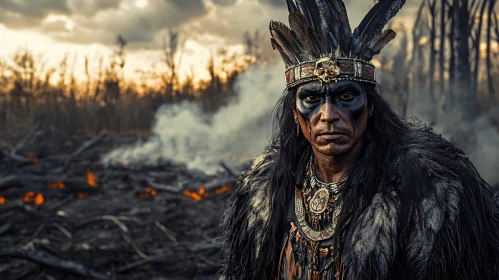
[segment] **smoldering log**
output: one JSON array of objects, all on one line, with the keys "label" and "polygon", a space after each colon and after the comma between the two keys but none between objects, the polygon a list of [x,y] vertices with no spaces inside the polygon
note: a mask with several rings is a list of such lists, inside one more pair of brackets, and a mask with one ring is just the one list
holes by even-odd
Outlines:
[{"label": "smoldering log", "polygon": [[77,157],[81,154],[86,150],[95,145],[104,139],[107,135],[107,131],[104,130],[98,135],[83,144],[83,145],[65,159],[63,170],[65,170],[72,160]]},{"label": "smoldering log", "polygon": [[[0,181],[0,195],[7,197],[8,196],[18,196],[27,192],[39,192],[44,194],[53,193],[51,194],[62,193],[77,193],[84,192],[89,194],[98,192],[99,188],[89,185],[86,178],[67,178],[48,175],[46,176],[41,176],[29,174],[24,175],[11,175],[5,178]],[[50,185],[58,185],[60,189],[56,191]]]}]

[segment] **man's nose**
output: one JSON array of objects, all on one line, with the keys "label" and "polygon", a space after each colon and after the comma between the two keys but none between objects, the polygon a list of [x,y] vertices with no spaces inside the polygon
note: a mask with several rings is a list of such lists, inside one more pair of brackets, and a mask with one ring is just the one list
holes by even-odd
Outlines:
[{"label": "man's nose", "polygon": [[322,105],[321,110],[321,121],[330,123],[336,121],[337,121],[341,118],[339,118],[338,110],[337,106],[333,104],[330,102],[326,102]]}]

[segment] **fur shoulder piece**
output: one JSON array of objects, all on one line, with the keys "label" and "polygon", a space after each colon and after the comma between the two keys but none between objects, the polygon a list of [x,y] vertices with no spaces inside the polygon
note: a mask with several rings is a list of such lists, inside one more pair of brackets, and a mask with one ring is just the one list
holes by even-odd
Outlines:
[{"label": "fur shoulder piece", "polygon": [[499,251],[499,217],[492,190],[482,178],[463,152],[434,132],[414,128],[406,136],[406,150],[399,163],[398,171],[402,178],[400,190],[402,203],[408,206],[400,215],[409,223],[401,227],[402,231],[401,240],[404,249],[401,253],[407,260],[407,273],[417,279],[498,279]]},{"label": "fur shoulder piece", "polygon": [[345,244],[342,259],[347,269],[347,279],[498,279],[499,247],[499,217],[491,189],[460,150],[433,132],[417,128],[412,128],[400,140],[402,144],[399,151],[394,151],[394,156],[390,171],[382,186],[376,186],[378,192],[371,198],[366,198],[369,202],[367,207],[359,214],[352,218],[352,223],[346,233]]},{"label": "fur shoulder piece", "polygon": [[253,273],[259,269],[254,268],[255,260],[259,253],[261,246],[261,241],[264,233],[267,226],[270,206],[266,193],[268,182],[267,180],[271,163],[277,150],[269,150],[256,158],[249,169],[242,175],[238,183],[238,187],[233,194],[228,204],[224,217],[223,226],[225,230],[225,241],[224,252],[225,262],[221,279],[232,280],[254,279]]}]

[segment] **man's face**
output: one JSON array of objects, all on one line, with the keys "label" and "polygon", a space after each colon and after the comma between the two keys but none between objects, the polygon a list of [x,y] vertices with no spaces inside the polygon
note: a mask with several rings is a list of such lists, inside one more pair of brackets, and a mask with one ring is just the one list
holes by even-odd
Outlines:
[{"label": "man's face", "polygon": [[320,81],[314,81],[298,86],[296,96],[296,110],[294,110],[295,118],[299,119],[301,130],[305,137],[312,146],[315,151],[328,156],[340,156],[348,152],[355,147],[362,137],[366,129],[368,113],[367,102],[367,94],[364,88],[359,82],[349,81],[340,81],[336,83],[324,83],[322,86]]}]

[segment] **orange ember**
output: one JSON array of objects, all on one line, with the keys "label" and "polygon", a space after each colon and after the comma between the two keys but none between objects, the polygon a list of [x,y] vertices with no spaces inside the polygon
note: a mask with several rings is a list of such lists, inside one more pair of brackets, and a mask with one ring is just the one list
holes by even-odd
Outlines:
[{"label": "orange ember", "polygon": [[38,193],[35,197],[35,201],[34,199],[35,205],[39,205],[43,204],[44,200],[44,198],[42,194]]},{"label": "orange ember", "polygon": [[41,164],[37,157],[35,153],[31,152],[33,153],[29,153],[27,157],[32,160],[34,165],[36,166],[40,166]]},{"label": "orange ember", "polygon": [[152,195],[153,196],[157,196],[157,191],[151,188],[146,188],[146,191]]},{"label": "orange ember", "polygon": [[198,193],[189,191],[190,190],[184,190],[183,195],[188,196],[186,197],[191,197],[193,199],[197,201],[200,201],[202,198]]},{"label": "orange ember", "polygon": [[29,192],[24,195],[25,196],[20,197],[21,200],[25,202],[29,202],[33,201],[33,200],[35,196],[34,192]]},{"label": "orange ember", "polygon": [[202,196],[204,196],[206,194],[207,195],[205,190],[204,187],[200,187],[199,191],[198,189],[198,194]]},{"label": "orange ember", "polygon": [[77,197],[79,198],[77,199],[84,199],[89,196],[88,195],[88,194],[83,192],[79,192],[81,193],[78,193]]},{"label": "orange ember", "polygon": [[7,203],[6,202],[6,199],[2,196],[0,196],[0,205],[3,204]]},{"label": "orange ember", "polygon": [[86,173],[87,181],[88,185],[92,187],[97,187],[97,176],[92,173],[88,168],[87,170],[87,175]]},{"label": "orange ember", "polygon": [[54,183],[48,183],[49,187],[57,189],[61,189],[65,188],[65,187],[64,183],[60,182],[56,182]]},{"label": "orange ember", "polygon": [[222,194],[226,192],[234,190],[233,189],[233,188],[228,186],[224,186],[215,190],[215,194]]},{"label": "orange ember", "polygon": [[153,189],[148,187],[145,192],[138,193],[136,196],[138,197],[136,198],[143,198],[141,199],[147,198],[154,197],[152,198],[157,199],[157,191]]},{"label": "orange ember", "polygon": [[42,194],[40,193],[36,194],[33,192],[29,192],[24,195],[25,196],[20,197],[21,200],[25,202],[33,202],[36,204],[34,205],[39,205],[43,204],[44,200],[44,198]]},{"label": "orange ember", "polygon": [[[195,192],[187,190],[184,190],[183,195],[191,198],[197,201],[201,200],[201,199],[209,196],[211,194],[202,186]],[[214,194],[219,195],[233,190],[233,187],[225,186],[223,186],[219,188],[214,190]]]}]

